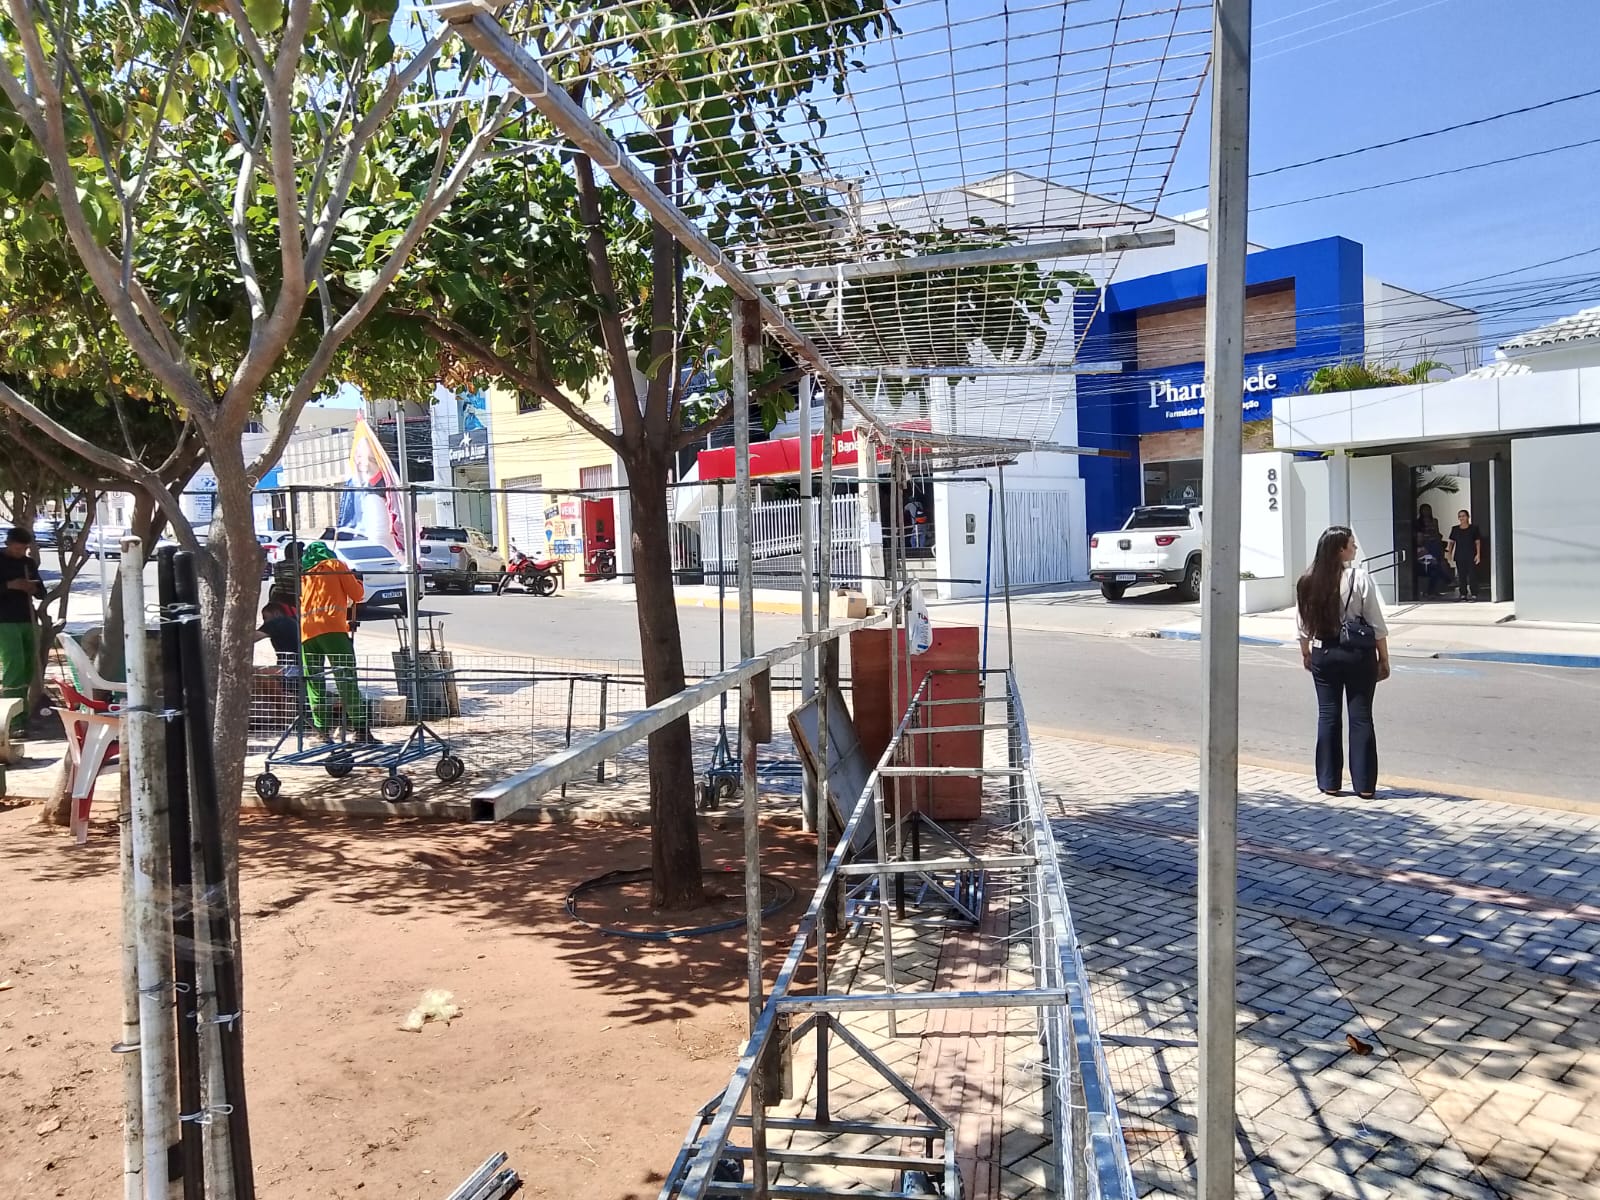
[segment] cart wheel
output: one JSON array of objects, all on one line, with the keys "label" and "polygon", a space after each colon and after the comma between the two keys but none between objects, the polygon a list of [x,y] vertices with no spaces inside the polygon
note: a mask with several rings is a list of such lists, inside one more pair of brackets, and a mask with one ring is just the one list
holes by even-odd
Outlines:
[{"label": "cart wheel", "polygon": [[703,810],[710,810],[716,807],[716,799],[714,786],[708,781],[700,783],[699,792],[699,807]]},{"label": "cart wheel", "polygon": [[545,574],[537,578],[534,585],[534,591],[538,596],[545,597],[554,595],[557,589],[557,580],[553,575]]},{"label": "cart wheel", "polygon": [[347,752],[340,752],[334,753],[324,765],[325,773],[335,779],[347,777],[354,770],[354,762],[352,756]]},{"label": "cart wheel", "polygon": [[263,773],[255,779],[255,791],[262,800],[270,801],[278,796],[281,790],[281,781],[274,775],[270,773]]},{"label": "cart wheel", "polygon": [[718,777],[716,784],[716,795],[719,800],[727,800],[735,796],[739,790],[739,786],[733,778],[725,775]]},{"label": "cart wheel", "polygon": [[444,783],[453,783],[460,779],[465,773],[465,764],[461,758],[447,754],[440,758],[436,766],[436,775]]},{"label": "cart wheel", "polygon": [[385,778],[380,785],[380,794],[386,802],[395,803],[400,802],[409,797],[412,791],[412,784],[409,777],[397,775]]}]

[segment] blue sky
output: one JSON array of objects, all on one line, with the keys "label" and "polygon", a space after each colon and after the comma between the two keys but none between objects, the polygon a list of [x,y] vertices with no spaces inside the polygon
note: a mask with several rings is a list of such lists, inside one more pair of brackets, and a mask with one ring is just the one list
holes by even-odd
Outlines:
[{"label": "blue sky", "polygon": [[[1252,107],[1252,168],[1257,171],[1600,87],[1600,0],[1334,0],[1255,0],[1257,54]],[[1521,280],[1590,274],[1594,282],[1571,284],[1540,309],[1498,313],[1485,332],[1525,327],[1600,300],[1600,253],[1513,277],[1517,268],[1600,245],[1600,144],[1585,148],[1346,197],[1252,213],[1251,236],[1259,242],[1280,245],[1338,233],[1365,245],[1367,271],[1402,286],[1426,291],[1485,276]],[[1523,153],[1600,136],[1600,96],[1422,141],[1262,179],[1252,187],[1252,207]],[[1174,164],[1173,189],[1203,185],[1207,173],[1208,89]],[[1173,195],[1168,212],[1204,207],[1204,191]]]}]

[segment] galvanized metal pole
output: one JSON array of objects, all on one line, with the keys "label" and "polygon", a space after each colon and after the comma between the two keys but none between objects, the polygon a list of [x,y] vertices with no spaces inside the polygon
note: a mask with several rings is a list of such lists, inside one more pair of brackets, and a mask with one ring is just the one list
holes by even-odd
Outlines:
[{"label": "galvanized metal pole", "polygon": [[[1011,601],[1011,590],[1009,544],[1007,522],[1005,479],[1003,465],[997,465],[998,477],[1001,561],[1006,621],[1007,670],[1015,670],[1015,659]],[[994,542],[991,535],[991,549]]]},{"label": "galvanized metal pole", "polygon": [[[818,655],[820,683],[818,706],[816,821],[818,879],[823,877],[832,854],[829,838],[832,822],[829,775],[829,709],[837,650],[833,642],[824,642]],[[835,394],[830,390],[824,392],[819,527],[821,554],[818,563],[818,629],[827,630],[831,620],[831,582],[832,572],[835,421]],[[831,1113],[829,1017],[824,1013],[817,1022],[816,1067],[817,1076],[816,1107],[818,1121],[829,1121]],[[817,991],[820,996],[828,993],[829,948],[828,943],[830,901],[816,924],[817,954]]]},{"label": "galvanized metal pole", "polygon": [[[810,413],[813,389],[811,376],[802,376],[798,386],[798,434],[800,446],[799,510],[800,554],[800,611],[802,632],[808,634],[815,630],[814,598],[812,592],[813,557],[815,552],[812,515],[813,469],[813,452]],[[801,656],[802,703],[810,699],[816,694],[816,654],[809,650]],[[802,820],[805,828],[814,830],[823,819],[816,806],[816,789],[806,780],[802,808]]]},{"label": "galvanized metal pole", "polygon": [[182,1191],[169,1174],[168,1154],[178,1142],[177,1077],[174,1011],[176,1004],[172,975],[173,960],[164,726],[156,710],[157,687],[153,678],[146,628],[143,579],[144,559],[138,538],[122,541],[120,569],[124,618],[124,648],[128,696],[122,719],[123,752],[128,754],[139,1006],[143,1121],[143,1185],[147,1200],[163,1200]]},{"label": "galvanized metal pole", "polygon": [[[735,298],[733,317],[732,403],[734,412],[736,519],[737,523],[740,661],[747,661],[755,655],[753,589],[749,379],[752,367],[759,366],[761,347],[760,310],[753,302]],[[760,805],[755,734],[755,681],[748,680],[741,684],[740,744],[742,765],[749,1022],[752,1035],[755,1031],[763,1009],[760,847]],[[751,1158],[753,1194],[761,1200],[768,1196],[765,1145],[765,1072],[755,1071],[751,1086]]]},{"label": "galvanized metal pole", "polygon": [[1210,205],[1207,289],[1204,451],[1203,478],[1205,509],[1202,561],[1206,579],[1202,607],[1201,671],[1206,691],[1201,713],[1198,920],[1200,1102],[1198,1149],[1200,1200],[1231,1200],[1235,1193],[1236,917],[1240,535],[1243,374],[1251,35],[1251,0],[1214,0],[1213,17]]},{"label": "galvanized metal pole", "polygon": [[406,567],[406,598],[410,661],[407,695],[412,720],[423,720],[420,704],[420,618],[419,614],[420,576],[417,558],[417,532],[415,526],[415,497],[410,485],[407,424],[404,400],[396,400],[398,470],[402,501],[402,536],[407,540],[403,561]]}]

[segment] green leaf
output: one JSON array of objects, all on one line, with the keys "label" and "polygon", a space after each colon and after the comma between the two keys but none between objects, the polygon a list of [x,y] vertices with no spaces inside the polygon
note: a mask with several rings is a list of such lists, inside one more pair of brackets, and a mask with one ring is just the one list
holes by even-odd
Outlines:
[{"label": "green leaf", "polygon": [[274,34],[282,27],[285,17],[285,6],[282,0],[243,0],[243,4],[250,26],[259,35]]}]

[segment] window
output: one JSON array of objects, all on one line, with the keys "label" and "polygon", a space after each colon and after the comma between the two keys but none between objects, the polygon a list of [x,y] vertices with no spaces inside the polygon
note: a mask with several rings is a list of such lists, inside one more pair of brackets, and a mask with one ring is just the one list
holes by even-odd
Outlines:
[{"label": "window", "polygon": [[580,489],[597,489],[608,488],[613,485],[613,466],[608,465],[580,468]]},{"label": "window", "polygon": [[420,537],[424,540],[454,542],[466,542],[468,538],[468,532],[465,528],[457,527],[423,527]]},{"label": "window", "polygon": [[538,397],[519,393],[517,397],[517,413],[524,414],[539,411],[542,407],[542,402]]},{"label": "window", "polygon": [[372,545],[345,545],[340,547],[339,552],[340,557],[353,562],[361,562],[382,560],[395,561],[389,551],[380,546]]},{"label": "window", "polygon": [[1125,529],[1130,530],[1141,530],[1183,528],[1189,525],[1188,509],[1180,506],[1139,507],[1135,509]]}]

